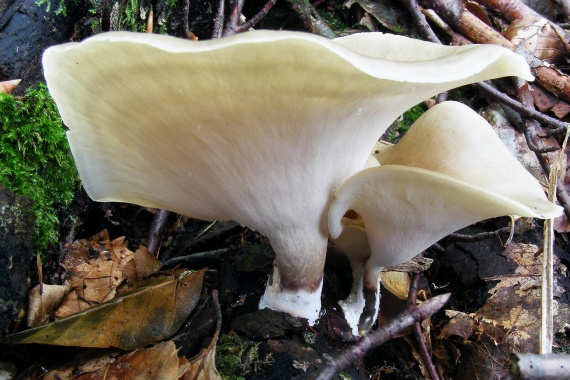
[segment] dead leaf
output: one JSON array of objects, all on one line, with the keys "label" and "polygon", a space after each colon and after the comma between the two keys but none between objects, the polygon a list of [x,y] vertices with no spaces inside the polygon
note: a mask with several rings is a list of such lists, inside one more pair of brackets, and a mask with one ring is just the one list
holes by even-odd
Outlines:
[{"label": "dead leaf", "polygon": [[[38,285],[30,290],[28,294],[28,301],[27,324],[28,327],[36,327],[46,322],[51,317],[54,310],[61,302],[67,291],[69,290],[69,286],[61,285],[51,285],[43,284],[43,287]],[[43,294],[40,294],[40,289],[43,288]]]},{"label": "dead leaf", "polygon": [[105,348],[111,346],[128,350],[143,347],[148,344],[167,338],[175,334],[199,301],[205,269],[193,272],[186,271],[176,277],[165,277],[148,280],[141,288],[84,311],[43,326],[6,336],[3,342],[23,344],[32,343],[56,345]]},{"label": "dead leaf", "polygon": [[160,269],[161,263],[142,246],[134,253],[127,248],[125,238],[121,237],[110,241],[106,230],[88,239],[74,241],[67,252],[61,265],[67,270],[64,277],[70,286],[70,294],[66,296],[64,301],[54,314],[60,318],[82,311],[89,307],[109,300],[116,296],[117,292],[123,292],[139,287],[143,280]]},{"label": "dead leaf", "polygon": [[393,294],[397,297],[402,300],[407,300],[408,296],[408,292],[411,282],[410,277],[408,273],[400,272],[396,272],[391,271],[387,272],[381,272],[381,282],[384,287]]},{"label": "dead leaf", "polygon": [[556,29],[547,19],[535,14],[530,14],[522,18],[511,23],[503,35],[516,45],[523,44],[526,49],[540,59],[548,63],[552,64],[564,62],[566,51],[565,37],[559,34],[564,32]]},{"label": "dead leaf", "polygon": [[472,336],[476,329],[475,326],[475,322],[473,318],[467,314],[462,312],[450,310],[445,311],[447,317],[450,318],[449,322],[442,328],[440,333],[436,339],[448,339],[452,336],[458,336],[464,339],[467,339]]},{"label": "dead leaf", "polygon": [[528,275],[540,275],[542,272],[542,262],[538,255],[539,247],[533,244],[516,243],[510,242],[505,248],[505,249],[501,255],[506,257],[508,261],[515,261],[520,266],[515,270],[515,274]]},{"label": "dead leaf", "polygon": [[570,105],[562,101],[558,101],[551,109],[550,111],[554,113],[557,118],[562,119],[570,113]]},{"label": "dead leaf", "polygon": [[200,350],[199,354],[189,360],[185,358],[180,358],[180,369],[178,375],[178,379],[183,380],[217,380],[221,378],[215,365],[215,344],[216,340],[213,339],[213,347],[211,344],[208,348]]},{"label": "dead leaf", "polygon": [[9,94],[18,86],[21,81],[21,79],[14,79],[16,80],[0,81],[0,93]]},{"label": "dead leaf", "polygon": [[95,372],[83,374],[74,378],[76,380],[101,380],[122,379],[153,380],[155,379],[174,380],[178,379],[177,375],[179,366],[177,352],[175,345],[172,341],[168,341],[146,349],[140,349],[130,353],[121,356],[103,368],[101,368]]}]

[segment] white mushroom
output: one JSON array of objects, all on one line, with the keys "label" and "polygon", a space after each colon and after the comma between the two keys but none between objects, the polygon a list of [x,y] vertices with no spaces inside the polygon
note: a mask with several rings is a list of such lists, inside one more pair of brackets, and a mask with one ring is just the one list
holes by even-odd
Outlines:
[{"label": "white mushroom", "polygon": [[318,318],[322,280],[328,233],[327,214],[335,189],[352,175],[362,169],[374,144],[394,119],[411,106],[444,90],[481,80],[510,75],[532,78],[523,58],[498,46],[445,47],[403,37],[374,33],[353,35],[332,41],[318,36],[296,32],[255,31],[217,40],[194,42],[161,35],[116,32],[97,35],[81,43],[74,43],[48,48],[43,57],[45,77],[65,123],[69,127],[68,138],[85,190],[97,201],[119,201],[166,209],[203,220],[234,220],[267,236],[276,254],[275,267],[260,305],[306,318],[312,323]]},{"label": "white mushroom", "polygon": [[[369,243],[368,260],[360,261],[358,256],[352,261],[364,269],[363,279],[354,279],[364,285],[342,305],[353,332],[365,333],[376,319],[378,308],[378,284],[379,274],[383,267],[396,265],[407,261],[450,233],[481,220],[504,215],[514,215],[539,218],[552,218],[561,214],[562,208],[548,201],[540,184],[510,153],[486,121],[467,106],[454,102],[445,102],[433,107],[418,119],[398,144],[381,148],[376,157],[381,165],[363,170],[346,181],[337,191],[329,213],[329,228],[333,238],[341,237],[340,246],[348,250],[347,241],[354,246],[362,245],[366,236]],[[354,222],[342,217],[350,209],[357,214],[365,234],[360,231],[354,233]]]}]

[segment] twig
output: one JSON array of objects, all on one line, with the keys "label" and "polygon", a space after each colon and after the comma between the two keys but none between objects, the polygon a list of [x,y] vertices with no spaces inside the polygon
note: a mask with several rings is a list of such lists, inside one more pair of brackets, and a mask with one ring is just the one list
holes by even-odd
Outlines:
[{"label": "twig", "polygon": [[238,25],[239,25],[240,17],[244,4],[244,0],[233,0],[230,2],[231,8],[230,16],[225,29],[222,36],[229,36],[237,33]]},{"label": "twig", "polygon": [[319,380],[327,380],[332,378],[336,372],[348,367],[355,362],[359,360],[371,349],[381,345],[390,339],[396,334],[417,322],[429,317],[442,308],[449,299],[451,294],[450,293],[437,296],[419,305],[405,311],[397,316],[386,325],[380,329],[372,332],[350,348],[342,353],[336,358],[328,362],[316,379]]},{"label": "twig", "polygon": [[515,379],[537,379],[548,380],[567,379],[570,372],[570,356],[566,354],[549,354],[545,355],[527,354],[513,354],[511,357],[511,373]]},{"label": "twig", "polygon": [[419,9],[417,0],[400,0],[401,3],[409,10],[416,25],[420,30],[426,39],[432,42],[441,44],[441,42],[428,24],[424,15]]},{"label": "twig", "polygon": [[225,0],[221,0],[219,1],[218,10],[216,16],[214,19],[214,22],[212,38],[214,39],[221,38],[222,36],[223,27],[224,15],[224,8]]},{"label": "twig", "polygon": [[242,25],[238,26],[236,32],[239,33],[243,32],[248,30],[258,23],[262,18],[266,16],[269,11],[275,4],[277,0],[269,0],[259,12],[255,15],[248,21]]},{"label": "twig", "polygon": [[528,119],[523,122],[523,128],[525,139],[530,150],[538,154],[543,154],[559,150],[559,148],[555,146],[548,146],[540,147],[534,142],[534,138],[536,135],[533,131],[540,126],[536,120],[530,120]]},{"label": "twig", "polygon": [[538,111],[526,107],[519,102],[511,98],[505,94],[497,90],[490,85],[484,82],[478,82],[476,86],[487,95],[499,102],[508,106],[525,116],[531,117],[546,126],[552,128],[561,128],[568,129],[569,124],[548,116]]},{"label": "twig", "polygon": [[189,27],[189,1],[191,0],[183,0],[182,13],[182,21],[183,37],[187,39],[191,39],[191,37]]},{"label": "twig", "polygon": [[[413,325],[413,329],[417,344],[424,364],[430,376],[431,380],[439,380],[439,376],[431,358],[431,356],[425,340],[420,322],[415,322]],[[419,272],[413,273],[408,293],[408,298],[406,302],[406,310],[412,307],[416,304],[417,298],[417,292],[419,284],[420,274]]]},{"label": "twig", "polygon": [[[554,262],[553,255],[554,233],[554,219],[546,219],[544,224],[543,237],[543,252],[542,275],[541,298],[541,318],[540,341],[540,354],[550,354],[552,351],[553,337],[553,317],[554,313],[553,308],[553,274]],[[564,153],[568,140],[570,130],[567,133],[558,156],[550,168],[549,179],[548,200],[555,202],[558,178],[559,173],[566,161],[566,157]]]},{"label": "twig", "polygon": [[163,262],[163,268],[167,269],[183,263],[186,265],[192,265],[196,266],[205,262],[218,262],[224,254],[228,253],[230,249],[224,248],[221,249],[210,251],[195,253],[190,255],[184,256],[175,257],[170,259]]},{"label": "twig", "polygon": [[312,33],[320,35],[331,39],[337,37],[324,19],[320,16],[312,4],[307,0],[287,0],[290,6],[299,17],[307,29]]},{"label": "twig", "polygon": [[449,238],[456,241],[465,242],[477,242],[493,238],[497,236],[502,233],[507,233],[511,231],[511,227],[504,227],[494,231],[478,233],[473,235],[469,235],[456,233],[453,233],[447,236]]},{"label": "twig", "polygon": [[154,217],[149,230],[147,238],[147,247],[148,251],[155,255],[156,255],[162,241],[163,236],[166,225],[170,212],[166,210],[161,209],[157,211]]}]

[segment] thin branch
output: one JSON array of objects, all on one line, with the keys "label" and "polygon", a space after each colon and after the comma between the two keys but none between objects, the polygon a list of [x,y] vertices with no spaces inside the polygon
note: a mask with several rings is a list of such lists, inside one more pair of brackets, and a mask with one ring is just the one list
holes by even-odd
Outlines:
[{"label": "thin branch", "polygon": [[453,233],[447,236],[449,238],[456,241],[465,242],[476,242],[485,240],[490,239],[496,237],[502,233],[509,233],[511,228],[509,227],[503,227],[503,228],[493,231],[488,232],[484,232],[472,235]]},{"label": "thin branch", "polygon": [[538,121],[544,125],[551,128],[563,128],[565,131],[569,126],[569,124],[548,116],[538,111],[526,107],[519,102],[511,98],[505,94],[497,90],[490,85],[484,82],[478,82],[476,86],[487,95],[499,102],[505,104],[515,110],[524,115],[532,118]]},{"label": "thin branch", "polygon": [[230,16],[223,34],[224,37],[232,35],[237,33],[240,18],[244,4],[244,0],[234,0],[230,2],[231,8]]},{"label": "thin branch", "polygon": [[192,39],[191,38],[189,27],[189,9],[190,5],[189,4],[190,0],[183,0],[182,15],[182,19],[183,37],[188,39]]},{"label": "thin branch", "polygon": [[345,369],[360,359],[371,349],[381,345],[403,330],[424,319],[432,315],[442,308],[449,299],[451,294],[450,293],[437,296],[419,305],[405,311],[397,316],[386,325],[364,337],[357,343],[342,353],[336,358],[329,361],[325,367],[318,376],[316,380],[327,380],[332,378],[336,372]]},{"label": "thin branch", "polygon": [[248,30],[258,23],[262,18],[266,16],[270,9],[274,6],[277,1],[278,0],[269,0],[259,12],[255,15],[247,22],[237,27],[236,33],[240,33]]},{"label": "thin branch", "polygon": [[[415,322],[413,326],[413,330],[422,360],[430,376],[431,380],[439,380],[439,376],[431,358],[425,339],[420,322]],[[419,285],[420,273],[413,273],[408,293],[408,298],[406,302],[406,310],[416,305],[417,298],[417,293]]]},{"label": "thin branch", "polygon": [[418,0],[399,0],[410,12],[415,23],[418,27],[423,35],[426,39],[432,42],[441,44],[441,42],[428,24],[424,15],[420,10],[418,4]]},{"label": "thin branch", "polygon": [[148,251],[155,255],[159,248],[163,238],[164,232],[168,219],[170,212],[166,210],[161,209],[157,211],[154,217],[149,230],[147,238],[147,247]]},{"label": "thin branch", "polygon": [[197,266],[202,265],[205,263],[209,264],[219,262],[219,261],[223,255],[229,252],[230,249],[224,248],[222,249],[214,250],[212,251],[200,252],[185,256],[181,256],[172,258],[163,262],[163,268],[166,269],[174,267],[181,264],[185,264],[185,266]]},{"label": "thin branch", "polygon": [[221,0],[219,1],[218,10],[216,16],[214,19],[214,22],[212,38],[213,39],[221,38],[222,36],[223,29],[224,13],[224,8],[225,0]]}]

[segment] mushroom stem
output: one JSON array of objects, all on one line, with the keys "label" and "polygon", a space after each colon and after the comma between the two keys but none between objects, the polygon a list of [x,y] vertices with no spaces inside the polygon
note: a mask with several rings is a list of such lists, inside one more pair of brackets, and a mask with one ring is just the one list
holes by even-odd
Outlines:
[{"label": "mushroom stem", "polygon": [[271,244],[276,254],[273,271],[268,280],[266,290],[260,301],[260,309],[267,307],[271,309],[282,311],[297,317],[306,318],[312,326],[318,319],[321,307],[321,293],[323,281],[323,274],[327,245],[327,238],[322,236],[318,239],[312,239],[305,233],[300,233],[286,238],[282,235],[270,237]]},{"label": "mushroom stem", "polygon": [[293,287],[288,284],[293,279],[284,277],[280,273],[278,265],[275,265],[271,276],[268,281],[265,292],[260,301],[259,309],[268,308],[287,313],[294,316],[308,319],[309,326],[315,324],[319,317],[321,301],[321,294],[323,281],[321,276],[320,280],[309,287]]},{"label": "mushroom stem", "polygon": [[364,300],[364,307],[360,316],[358,324],[358,332],[361,337],[367,335],[377,318],[379,310],[380,300],[380,274],[383,268],[379,267],[365,268],[362,291],[362,296]]}]

